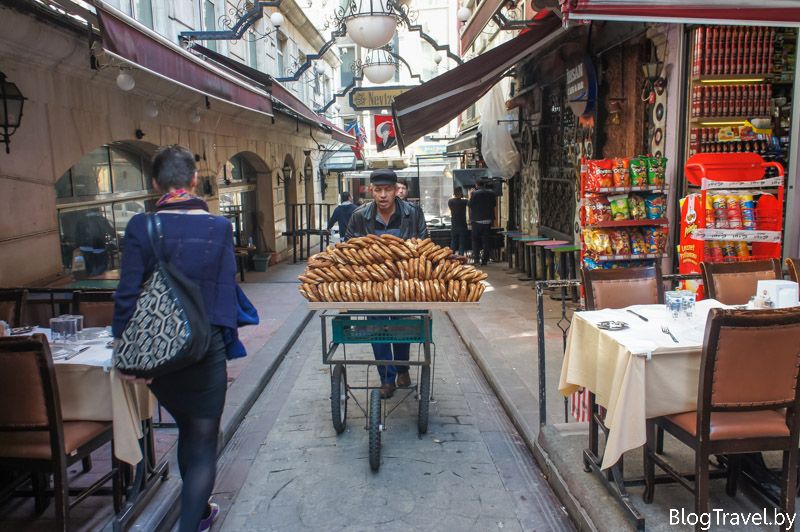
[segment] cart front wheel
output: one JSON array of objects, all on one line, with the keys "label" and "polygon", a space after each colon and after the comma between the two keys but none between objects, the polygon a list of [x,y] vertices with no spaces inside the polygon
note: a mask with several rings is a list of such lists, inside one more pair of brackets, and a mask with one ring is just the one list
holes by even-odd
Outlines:
[{"label": "cart front wheel", "polygon": [[429,411],[431,388],[431,375],[430,366],[422,366],[421,368],[419,385],[418,390],[418,399],[419,403],[418,410],[418,431],[419,435],[425,434],[428,429]]},{"label": "cart front wheel", "polygon": [[377,471],[380,466],[381,438],[381,401],[379,389],[373,389],[370,394],[369,409],[369,424],[368,428],[369,434],[369,460],[370,466],[373,471]]},{"label": "cart front wheel", "polygon": [[347,405],[348,396],[347,385],[346,368],[341,364],[336,364],[331,375],[331,410],[333,426],[337,434],[341,434],[346,429]]}]

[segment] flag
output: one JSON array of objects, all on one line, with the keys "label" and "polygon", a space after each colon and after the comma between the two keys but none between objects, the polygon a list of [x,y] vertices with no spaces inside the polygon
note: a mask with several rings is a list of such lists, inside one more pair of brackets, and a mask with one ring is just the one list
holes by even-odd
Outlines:
[{"label": "flag", "polygon": [[354,136],[356,142],[355,146],[351,146],[351,148],[354,152],[357,159],[359,160],[363,160],[363,149],[367,142],[367,138],[363,129],[357,121],[352,121],[345,125],[345,132]]},{"label": "flag", "polygon": [[380,152],[394,147],[397,143],[392,116],[386,115],[374,115],[374,128],[375,142],[377,147],[377,151]]}]

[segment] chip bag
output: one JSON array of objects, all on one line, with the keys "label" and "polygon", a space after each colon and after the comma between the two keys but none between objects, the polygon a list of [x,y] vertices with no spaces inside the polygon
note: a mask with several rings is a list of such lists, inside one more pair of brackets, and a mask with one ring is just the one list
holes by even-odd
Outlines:
[{"label": "chip bag", "polygon": [[614,158],[613,175],[613,187],[630,187],[630,160],[626,158]]},{"label": "chip bag", "polygon": [[587,161],[587,179],[586,186],[588,190],[597,190],[601,188],[607,188],[613,186],[613,168],[614,164],[613,160],[607,159],[602,160],[591,160]]},{"label": "chip bag", "polygon": [[664,194],[650,194],[645,197],[646,217],[649,219],[660,219],[665,217],[666,201]]},{"label": "chip bag", "polygon": [[612,220],[612,216],[610,204],[607,198],[601,195],[586,195],[586,214],[588,226]]},{"label": "chip bag", "polygon": [[647,216],[645,200],[641,195],[631,194],[628,198],[628,205],[630,213],[632,219],[637,220],[645,219]]},{"label": "chip bag", "polygon": [[641,255],[647,253],[647,247],[645,242],[645,238],[641,231],[636,229],[631,232],[631,253],[634,255]]},{"label": "chip bag", "polygon": [[666,158],[660,157],[649,157],[645,158],[647,166],[647,181],[650,186],[663,186],[665,182]]},{"label": "chip bag", "polygon": [[626,220],[630,219],[630,212],[628,202],[628,195],[618,195],[609,197],[612,219],[616,221],[621,220]]},{"label": "chip bag", "polygon": [[643,187],[648,185],[647,169],[646,162],[641,158],[631,158],[629,163],[631,186],[636,187]]},{"label": "chip bag", "polygon": [[610,231],[609,237],[610,236],[612,250],[615,255],[630,255],[631,253],[630,241],[628,233],[623,230]]}]

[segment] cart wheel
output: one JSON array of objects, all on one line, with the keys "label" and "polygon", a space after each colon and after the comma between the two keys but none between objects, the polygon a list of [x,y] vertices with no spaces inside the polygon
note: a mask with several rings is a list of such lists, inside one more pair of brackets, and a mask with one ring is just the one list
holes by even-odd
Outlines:
[{"label": "cart wheel", "polygon": [[335,364],[331,378],[331,410],[333,426],[337,434],[341,434],[346,429],[347,405],[347,398],[348,400],[346,369],[342,364]]},{"label": "cart wheel", "polygon": [[418,412],[418,433],[421,435],[426,433],[428,428],[430,398],[431,380],[431,375],[430,366],[422,366],[421,368],[418,392],[419,409]]},{"label": "cart wheel", "polygon": [[381,401],[379,389],[373,389],[370,394],[369,411],[369,458],[370,466],[373,471],[377,471],[380,466],[381,438]]}]

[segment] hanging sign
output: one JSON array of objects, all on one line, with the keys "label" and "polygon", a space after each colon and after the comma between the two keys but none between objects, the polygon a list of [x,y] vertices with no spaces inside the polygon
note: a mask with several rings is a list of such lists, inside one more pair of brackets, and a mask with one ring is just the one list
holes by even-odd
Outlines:
[{"label": "hanging sign", "polygon": [[377,151],[380,152],[394,147],[397,143],[392,116],[388,115],[374,115],[374,127],[375,143],[377,147]]},{"label": "hanging sign", "polygon": [[581,117],[593,112],[596,102],[598,89],[596,73],[592,61],[587,57],[585,57],[578,62],[567,68],[566,75],[566,91],[568,104],[570,108],[576,116]]},{"label": "hanging sign", "polygon": [[369,88],[358,87],[353,89],[350,94],[350,101],[351,107],[355,110],[375,110],[390,109],[395,98],[401,94],[412,88],[412,86],[397,86],[393,87]]}]

